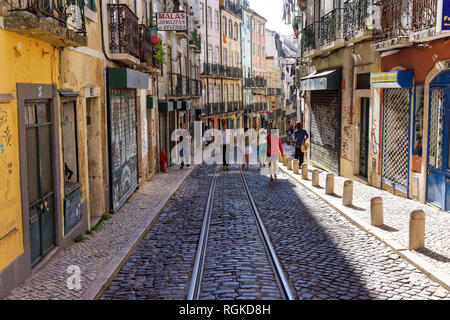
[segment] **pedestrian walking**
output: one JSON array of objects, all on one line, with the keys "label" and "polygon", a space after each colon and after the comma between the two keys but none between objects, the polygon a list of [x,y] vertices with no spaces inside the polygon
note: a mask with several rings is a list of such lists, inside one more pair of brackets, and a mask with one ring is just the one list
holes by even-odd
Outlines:
[{"label": "pedestrian walking", "polygon": [[223,170],[229,170],[229,167],[227,159],[228,159],[230,148],[234,147],[233,138],[231,131],[227,129],[227,124],[226,120],[222,120],[222,129],[220,132],[221,142],[222,148],[222,152]]},{"label": "pedestrian walking", "polygon": [[242,164],[242,168],[244,168],[246,164],[246,168],[249,169],[249,162],[250,154],[252,153],[252,149],[251,145],[252,143],[252,139],[250,135],[248,134],[248,130],[249,129],[245,128],[244,133],[246,134],[244,140],[244,163]]},{"label": "pedestrian walking", "polygon": [[267,148],[267,132],[265,129],[261,129],[259,133],[259,134],[258,155],[260,163],[260,168],[266,166]]},{"label": "pedestrian walking", "polygon": [[269,158],[269,162],[270,180],[277,179],[277,168],[280,152],[283,157],[284,154],[282,146],[281,139],[278,133],[278,129],[276,127],[272,127],[270,131],[269,135],[267,135],[267,155]]},{"label": "pedestrian walking", "polygon": [[297,128],[294,135],[295,145],[295,156],[294,156],[299,162],[300,167],[303,164],[304,160],[304,154],[307,150],[306,144],[306,140],[309,136],[307,132],[307,131],[302,128],[302,123],[298,122],[296,126]]}]

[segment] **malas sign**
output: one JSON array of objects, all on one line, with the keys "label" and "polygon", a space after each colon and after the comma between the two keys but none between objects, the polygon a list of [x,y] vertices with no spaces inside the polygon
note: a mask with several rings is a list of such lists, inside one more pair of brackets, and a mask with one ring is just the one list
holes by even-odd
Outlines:
[{"label": "malas sign", "polygon": [[157,25],[158,31],[186,31],[187,29],[187,20],[186,13],[182,12],[174,12],[172,13],[157,13]]}]

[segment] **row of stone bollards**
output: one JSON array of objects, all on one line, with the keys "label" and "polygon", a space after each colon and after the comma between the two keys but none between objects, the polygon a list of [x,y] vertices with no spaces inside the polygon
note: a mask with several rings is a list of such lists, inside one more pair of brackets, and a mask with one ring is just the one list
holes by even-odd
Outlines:
[{"label": "row of stone bollards", "polygon": [[[425,248],[425,212],[422,210],[416,210],[411,212],[410,216],[409,231],[409,250],[415,250]],[[380,227],[384,225],[383,206],[383,197],[374,197],[371,199],[370,210],[370,222],[372,226]],[[343,188],[343,196],[342,204],[345,206],[353,206],[353,180],[345,180]],[[285,154],[279,160],[288,170],[292,170],[294,174],[299,174],[300,168],[298,159],[293,160]],[[325,194],[329,195],[334,193],[334,174],[328,173],[326,176]],[[312,173],[312,187],[320,187],[319,178],[320,170],[314,169]],[[304,162],[301,166],[301,176],[303,180],[308,180],[308,165]]]}]

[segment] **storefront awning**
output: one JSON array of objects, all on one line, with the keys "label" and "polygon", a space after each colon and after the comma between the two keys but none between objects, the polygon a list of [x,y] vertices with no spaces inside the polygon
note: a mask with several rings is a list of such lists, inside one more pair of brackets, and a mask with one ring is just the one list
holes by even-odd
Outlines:
[{"label": "storefront awning", "polygon": [[377,88],[411,88],[413,84],[413,71],[392,71],[394,72],[371,73],[370,81],[372,87]]},{"label": "storefront awning", "polygon": [[109,88],[119,88],[142,89],[148,89],[149,84],[148,79],[148,74],[131,69],[127,68],[107,68],[108,84]]},{"label": "storefront awning", "polygon": [[174,103],[173,101],[169,101],[167,102],[159,102],[158,105],[158,111],[161,112],[169,112],[174,110]]},{"label": "storefront awning", "polygon": [[333,69],[325,70],[318,72],[314,72],[314,73],[302,78],[301,79],[300,90],[333,90],[340,89],[341,85],[341,69]]}]

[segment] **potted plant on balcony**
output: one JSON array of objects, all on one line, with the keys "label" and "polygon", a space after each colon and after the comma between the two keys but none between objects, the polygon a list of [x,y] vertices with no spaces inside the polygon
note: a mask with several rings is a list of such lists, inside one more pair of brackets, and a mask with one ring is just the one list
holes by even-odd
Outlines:
[{"label": "potted plant on balcony", "polygon": [[158,66],[163,66],[161,65],[165,64],[165,56],[166,54],[162,43],[160,39],[153,47],[154,51],[153,54],[153,58],[155,62],[156,62]]}]

